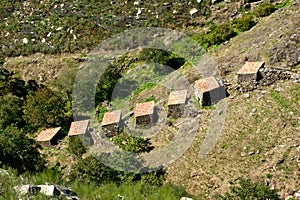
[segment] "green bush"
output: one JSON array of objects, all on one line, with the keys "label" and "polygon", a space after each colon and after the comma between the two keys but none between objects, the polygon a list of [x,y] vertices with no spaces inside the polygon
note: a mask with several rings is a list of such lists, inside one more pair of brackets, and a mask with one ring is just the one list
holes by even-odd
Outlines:
[{"label": "green bush", "polygon": [[243,32],[248,30],[252,28],[254,25],[255,27],[256,21],[255,23],[253,15],[244,15],[241,19],[237,19],[233,20],[232,24],[235,29],[239,32]]},{"label": "green bush", "polygon": [[78,135],[78,137],[76,136],[72,136],[74,137],[69,137],[68,144],[68,151],[76,156],[76,157],[81,158],[81,156],[85,153],[86,153],[87,150],[82,140]]},{"label": "green bush", "polygon": [[254,10],[255,11],[253,11],[256,17],[264,17],[269,15],[275,11],[276,10],[274,5],[271,3],[267,1],[266,1],[262,3],[257,6]]},{"label": "green bush", "polygon": [[280,200],[280,198],[276,191],[277,190],[273,190],[268,186],[263,183],[257,182],[259,183],[253,183],[248,179],[243,179],[239,182],[239,186],[234,186],[230,188],[230,193],[226,193],[225,196],[220,196],[220,199],[227,200],[263,200],[267,199],[274,200]]},{"label": "green bush", "polygon": [[123,132],[118,135],[113,137],[112,140],[114,143],[116,145],[123,149],[123,150],[136,153],[147,152],[149,152],[155,147],[151,146],[151,142],[149,138],[145,139],[143,138],[130,135],[124,132]]},{"label": "green bush", "polygon": [[194,39],[198,41],[204,48],[206,48],[222,44],[223,42],[227,41],[231,38],[237,35],[237,34],[232,26],[230,22],[226,22],[228,23],[224,23],[218,26],[215,26],[213,23],[211,26],[211,30],[209,33],[194,37]]},{"label": "green bush", "polygon": [[102,121],[103,118],[105,113],[108,111],[107,107],[103,106],[101,105],[103,104],[99,104],[96,109],[96,117],[98,121]]}]

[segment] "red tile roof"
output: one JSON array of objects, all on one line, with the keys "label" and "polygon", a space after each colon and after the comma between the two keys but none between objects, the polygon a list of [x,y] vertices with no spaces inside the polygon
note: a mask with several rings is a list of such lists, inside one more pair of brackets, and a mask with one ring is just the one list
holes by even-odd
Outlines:
[{"label": "red tile roof", "polygon": [[154,110],[154,101],[149,102],[141,103],[136,104],[135,111],[134,113],[135,117],[149,115],[153,114]]},{"label": "red tile roof", "polygon": [[36,138],[36,141],[41,142],[45,141],[49,141],[60,131],[61,127],[57,127],[55,128],[49,128],[42,131],[40,133]]},{"label": "red tile roof", "polygon": [[195,81],[195,85],[197,89],[199,89],[202,93],[210,91],[219,87],[221,86],[219,84],[215,77],[212,76],[210,77],[205,78]]},{"label": "red tile roof", "polygon": [[238,74],[254,74],[258,73],[259,69],[264,66],[264,62],[246,62],[243,66],[238,72]]},{"label": "red tile roof", "polygon": [[175,91],[172,91],[169,96],[168,103],[168,105],[171,105],[184,104],[186,100],[187,96],[187,90],[179,90]]},{"label": "red tile roof", "polygon": [[119,122],[121,118],[121,110],[115,110],[117,111],[107,112],[105,113],[102,121],[102,126],[106,125],[119,123]]},{"label": "red tile roof", "polygon": [[84,120],[80,121],[75,121],[71,123],[70,129],[68,135],[69,136],[83,135],[85,134],[89,124],[89,120]]}]

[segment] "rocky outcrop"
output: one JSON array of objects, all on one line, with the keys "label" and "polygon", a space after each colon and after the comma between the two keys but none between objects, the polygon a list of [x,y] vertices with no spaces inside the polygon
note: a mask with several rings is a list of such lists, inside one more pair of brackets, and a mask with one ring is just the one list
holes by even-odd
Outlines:
[{"label": "rocky outcrop", "polygon": [[54,185],[32,185],[26,184],[28,185],[23,185],[15,186],[14,188],[17,193],[21,196],[26,195],[33,196],[37,194],[39,192],[50,197],[58,197],[61,199],[79,200],[79,198],[77,197],[75,192],[68,188],[62,186]]}]

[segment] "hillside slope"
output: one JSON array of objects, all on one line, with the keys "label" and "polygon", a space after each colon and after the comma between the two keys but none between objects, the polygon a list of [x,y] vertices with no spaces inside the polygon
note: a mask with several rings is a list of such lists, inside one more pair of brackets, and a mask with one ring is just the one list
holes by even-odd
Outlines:
[{"label": "hillside slope", "polygon": [[[299,73],[300,53],[300,11],[299,2],[295,1],[291,6],[277,11],[271,15],[260,20],[256,26],[232,39],[228,43],[221,45],[209,54],[215,61],[225,81],[230,84],[228,91],[230,95],[227,99],[228,107],[225,124],[220,138],[214,150],[203,160],[199,160],[198,153],[209,122],[204,123],[201,133],[197,135],[192,147],[185,153],[183,157],[168,167],[169,179],[174,182],[183,184],[192,194],[202,193],[204,199],[214,199],[212,194],[227,191],[229,186],[237,183],[240,178],[249,178],[266,182],[272,187],[279,190],[282,198],[293,194],[300,189],[300,165],[299,161],[300,153],[300,120],[299,116],[300,112],[299,102],[300,98],[300,85],[290,80],[277,81],[273,85],[260,87],[256,90],[245,93],[241,93],[234,89],[237,81],[236,74],[245,61],[265,61],[267,67],[279,67],[294,70]],[[210,116],[208,111],[203,111],[202,116]]]},{"label": "hillside slope", "polygon": [[[204,139],[210,122],[211,113],[210,109],[201,109],[201,125],[192,145],[180,158],[166,168],[168,173],[166,182],[169,182],[184,186],[188,192],[203,199],[215,199],[214,195],[228,191],[229,186],[234,185],[242,178],[250,178],[255,181],[262,181],[279,191],[282,198],[293,194],[300,189],[300,109],[299,105],[300,95],[300,83],[292,80],[279,80],[268,86],[260,86],[255,90],[244,93],[236,90],[236,73],[245,61],[265,61],[267,67],[279,67],[300,74],[300,0],[293,0],[289,6],[280,9],[269,16],[260,18],[255,26],[249,30],[239,34],[226,42],[209,51],[208,56],[215,61],[223,80],[228,86],[227,110],[226,121],[216,147],[204,159],[199,159],[199,150]],[[38,53],[26,56],[6,57],[4,67],[14,72],[25,80],[35,79],[40,83],[46,84],[59,91],[63,88],[71,92],[73,85],[73,80],[85,57],[88,49],[104,38],[99,36],[84,44],[83,49],[77,50],[78,44],[91,36],[85,33],[83,37],[75,41],[73,35],[69,35],[67,40],[74,49],[70,52],[64,50],[58,54],[48,54]],[[210,20],[197,15],[194,19],[188,12],[196,4],[188,4],[188,0],[184,2],[185,7],[175,7],[186,14],[180,14],[179,19],[186,22],[176,29],[185,30],[189,33],[205,32],[207,27],[203,24]],[[225,19],[236,16],[240,1],[227,4],[221,1],[219,10],[209,19],[216,18],[216,23],[221,23]],[[21,43],[23,39],[19,33],[8,35],[4,32],[0,34]],[[63,6],[55,7],[57,14],[68,8],[68,4],[60,4]],[[41,43],[43,37],[47,37],[48,32],[43,31],[43,35],[39,35],[37,40]],[[67,30],[56,30],[62,24],[60,20],[52,34]],[[93,24],[95,32],[103,29],[98,25]],[[136,14],[137,9],[133,8],[127,15]],[[49,35],[49,41],[56,42],[58,36],[51,38]],[[74,29],[74,34],[78,35],[81,29]],[[173,22],[166,22],[166,26],[170,27]],[[10,41],[6,41],[6,46],[13,45]],[[65,42],[59,41],[58,46],[63,46]],[[151,16],[155,22],[156,11]],[[85,21],[89,18],[82,13]],[[53,9],[54,5],[50,4],[49,8]],[[118,22],[125,26],[119,18]],[[142,18],[143,26],[146,19]],[[121,12],[118,8],[115,12]],[[223,12],[226,8],[229,12]],[[173,17],[168,16],[165,20]],[[116,17],[110,15],[105,17]],[[76,9],[74,14],[78,14]],[[18,44],[14,48],[18,49]]]}]

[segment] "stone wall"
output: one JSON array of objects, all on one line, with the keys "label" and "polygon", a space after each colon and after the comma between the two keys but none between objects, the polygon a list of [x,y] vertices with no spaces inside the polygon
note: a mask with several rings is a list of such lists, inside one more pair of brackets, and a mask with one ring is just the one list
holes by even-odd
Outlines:
[{"label": "stone wall", "polygon": [[140,116],[136,117],[136,127],[140,128],[144,128],[149,127],[152,125],[152,115],[143,115],[145,116]]},{"label": "stone wall", "polygon": [[108,125],[102,126],[102,130],[103,132],[106,136],[107,137],[112,137],[118,135],[119,131],[119,129],[118,124],[110,124]]},{"label": "stone wall", "polygon": [[184,111],[184,104],[178,104],[174,105],[169,105],[168,108],[168,117],[178,118],[181,117]]}]

